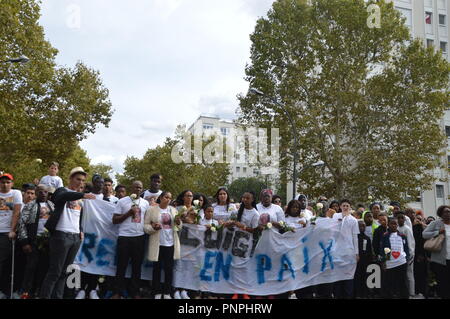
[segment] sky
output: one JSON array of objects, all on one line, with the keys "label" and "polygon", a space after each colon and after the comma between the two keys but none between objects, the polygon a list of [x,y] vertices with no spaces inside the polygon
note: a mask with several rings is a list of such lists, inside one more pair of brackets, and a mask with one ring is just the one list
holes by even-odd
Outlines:
[{"label": "sky", "polygon": [[80,60],[100,72],[104,84],[109,91],[114,113],[108,128],[101,126],[81,144],[94,164],[102,163],[111,165],[116,172],[123,172],[123,163],[127,156],[142,157],[147,150],[163,143],[166,137],[172,136],[177,125],[182,124],[189,126],[202,114],[213,114],[226,119],[233,119],[238,105],[237,94],[248,91],[248,83],[244,80],[245,66],[249,61],[251,42],[249,36],[253,31],[258,18],[266,15],[274,0],[87,0],[44,0],[42,6],[40,23],[44,28],[46,37],[59,51],[57,63],[71,68]]}]

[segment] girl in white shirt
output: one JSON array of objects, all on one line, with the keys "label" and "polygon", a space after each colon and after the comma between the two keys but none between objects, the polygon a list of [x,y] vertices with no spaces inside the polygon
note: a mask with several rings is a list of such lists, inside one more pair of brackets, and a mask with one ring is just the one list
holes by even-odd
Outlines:
[{"label": "girl in white shirt", "polygon": [[235,205],[230,202],[230,197],[227,189],[223,188],[219,188],[215,195],[216,202],[213,206],[214,210],[214,218],[221,224],[231,219],[233,214],[237,216],[237,210]]},{"label": "girl in white shirt", "polygon": [[303,228],[307,226],[307,221],[305,217],[300,214],[301,206],[299,201],[295,200],[291,200],[288,205],[286,212],[286,219],[285,219],[287,226],[292,227],[295,229],[298,228]]},{"label": "girl in white shirt", "polygon": [[257,229],[259,222],[259,214],[256,209],[256,205],[255,194],[252,192],[245,192],[242,197],[242,202],[239,209],[237,216],[237,221],[234,222],[234,225],[243,230],[249,232],[253,233]]}]

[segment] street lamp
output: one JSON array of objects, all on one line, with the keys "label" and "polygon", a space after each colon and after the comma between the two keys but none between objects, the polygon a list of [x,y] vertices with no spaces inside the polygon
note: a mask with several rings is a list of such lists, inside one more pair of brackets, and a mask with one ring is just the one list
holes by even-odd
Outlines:
[{"label": "street lamp", "polygon": [[23,55],[17,58],[14,58],[3,61],[0,62],[7,63],[19,63],[23,64],[29,62],[30,60],[29,58]]},{"label": "street lamp", "polygon": [[[250,93],[267,98],[280,107],[286,115],[290,123],[293,136],[294,140],[293,153],[294,158],[293,161],[293,197],[295,198],[296,194],[297,166],[297,162],[298,158],[297,153],[298,143],[298,139],[294,121],[291,115],[287,110],[283,104],[278,101],[273,97],[268,96],[263,92],[255,88],[250,88],[249,91]],[[313,167],[318,167],[323,166],[326,164],[321,160],[311,165]],[[301,170],[303,171],[306,167]]]}]

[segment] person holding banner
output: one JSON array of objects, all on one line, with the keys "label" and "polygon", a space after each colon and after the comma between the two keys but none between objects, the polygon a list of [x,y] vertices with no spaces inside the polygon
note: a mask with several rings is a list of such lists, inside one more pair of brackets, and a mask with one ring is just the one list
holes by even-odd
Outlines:
[{"label": "person holding banner", "polygon": [[[78,293],[75,299],[85,299],[86,294],[88,294],[90,299],[100,299],[97,292],[97,286],[99,277],[100,276],[81,271],[81,289]],[[92,178],[92,185],[93,183],[92,193],[96,198],[98,200],[103,200],[104,198],[103,190],[104,186],[104,180],[99,174],[95,174]]]},{"label": "person holding banner", "polygon": [[114,225],[119,225],[119,236],[117,242],[117,249],[116,292],[112,299],[118,299],[125,296],[126,285],[125,282],[125,275],[128,264],[131,260],[132,271],[129,291],[129,295],[135,299],[140,299],[139,292],[139,286],[141,278],[141,267],[144,257],[145,246],[144,233],[144,220],[145,212],[150,208],[148,201],[140,197],[143,187],[142,181],[135,181],[132,185],[132,194],[119,200],[112,220]]},{"label": "person holding banner", "polygon": [[150,187],[149,189],[144,191],[141,195],[141,197],[148,201],[151,206],[153,206],[150,199],[154,198],[156,203],[157,198],[161,195],[162,191],[161,192],[162,175],[158,174],[154,174],[150,176]]},{"label": "person holding banner", "polygon": [[238,211],[237,217],[236,221],[232,222],[235,226],[245,231],[252,233],[257,229],[259,222],[259,214],[256,208],[256,196],[253,192],[249,191],[244,193],[242,197],[242,202]]},{"label": "person holding banner", "polygon": [[[181,229],[182,225],[181,219],[177,214],[177,210],[169,205],[173,196],[168,192],[162,192],[157,201],[158,206],[154,206],[148,209],[145,215],[144,224],[144,231],[150,235],[148,247],[148,260],[153,262],[153,267],[152,288],[155,299],[162,299],[162,294],[165,299],[171,299],[174,260],[180,259],[180,243],[178,233]],[[164,268],[164,284],[161,289],[161,262]]]},{"label": "person holding banner", "polygon": [[[342,213],[337,213],[333,215],[333,219],[338,219],[341,223],[341,234],[340,241],[343,259],[349,263],[352,268],[348,270],[353,272],[353,278],[355,274],[357,262],[359,261],[358,234],[360,233],[357,219],[351,215],[351,202],[346,199],[340,200],[340,206]],[[354,288],[354,279],[349,279],[350,280],[345,280],[334,283],[334,296],[338,299],[349,299],[353,298]]]},{"label": "person holding banner", "polygon": [[116,204],[119,200],[119,198],[118,198],[113,195],[113,182],[111,178],[108,177],[104,179],[104,184],[102,192],[103,192],[103,200]]},{"label": "person holding banner", "polygon": [[235,205],[231,202],[229,194],[226,188],[219,188],[215,195],[216,203],[213,204],[214,212],[214,219],[218,221],[222,224],[227,221],[231,218],[232,214],[236,214],[237,209]]},{"label": "person holding banner", "polygon": [[266,189],[261,191],[260,197],[261,203],[257,204],[256,208],[260,215],[259,221],[259,225],[260,230],[264,229],[270,222],[274,227],[279,228],[281,227],[279,223],[281,221],[285,221],[285,216],[284,212],[281,207],[272,203],[272,190]]}]

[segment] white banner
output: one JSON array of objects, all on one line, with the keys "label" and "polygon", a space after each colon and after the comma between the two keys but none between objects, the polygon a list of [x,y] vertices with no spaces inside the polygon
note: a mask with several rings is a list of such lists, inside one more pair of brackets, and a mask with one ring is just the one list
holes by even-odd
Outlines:
[{"label": "white banner", "polygon": [[[320,224],[280,235],[276,229],[265,230],[255,246],[252,234],[239,230],[231,231],[227,229],[213,233],[198,225],[184,225],[180,234],[181,248],[181,259],[175,263],[173,287],[227,294],[237,293],[261,296],[279,294],[313,285],[353,279],[356,268],[356,256],[345,256],[340,253],[343,240],[347,240],[341,234],[340,229],[342,225],[341,221],[330,219],[323,219]],[[116,254],[117,226],[112,224],[114,205],[103,200],[85,201],[84,212],[84,220],[85,240],[75,261],[85,273],[115,276],[116,268]],[[150,280],[152,267],[145,257],[141,279]]]}]

